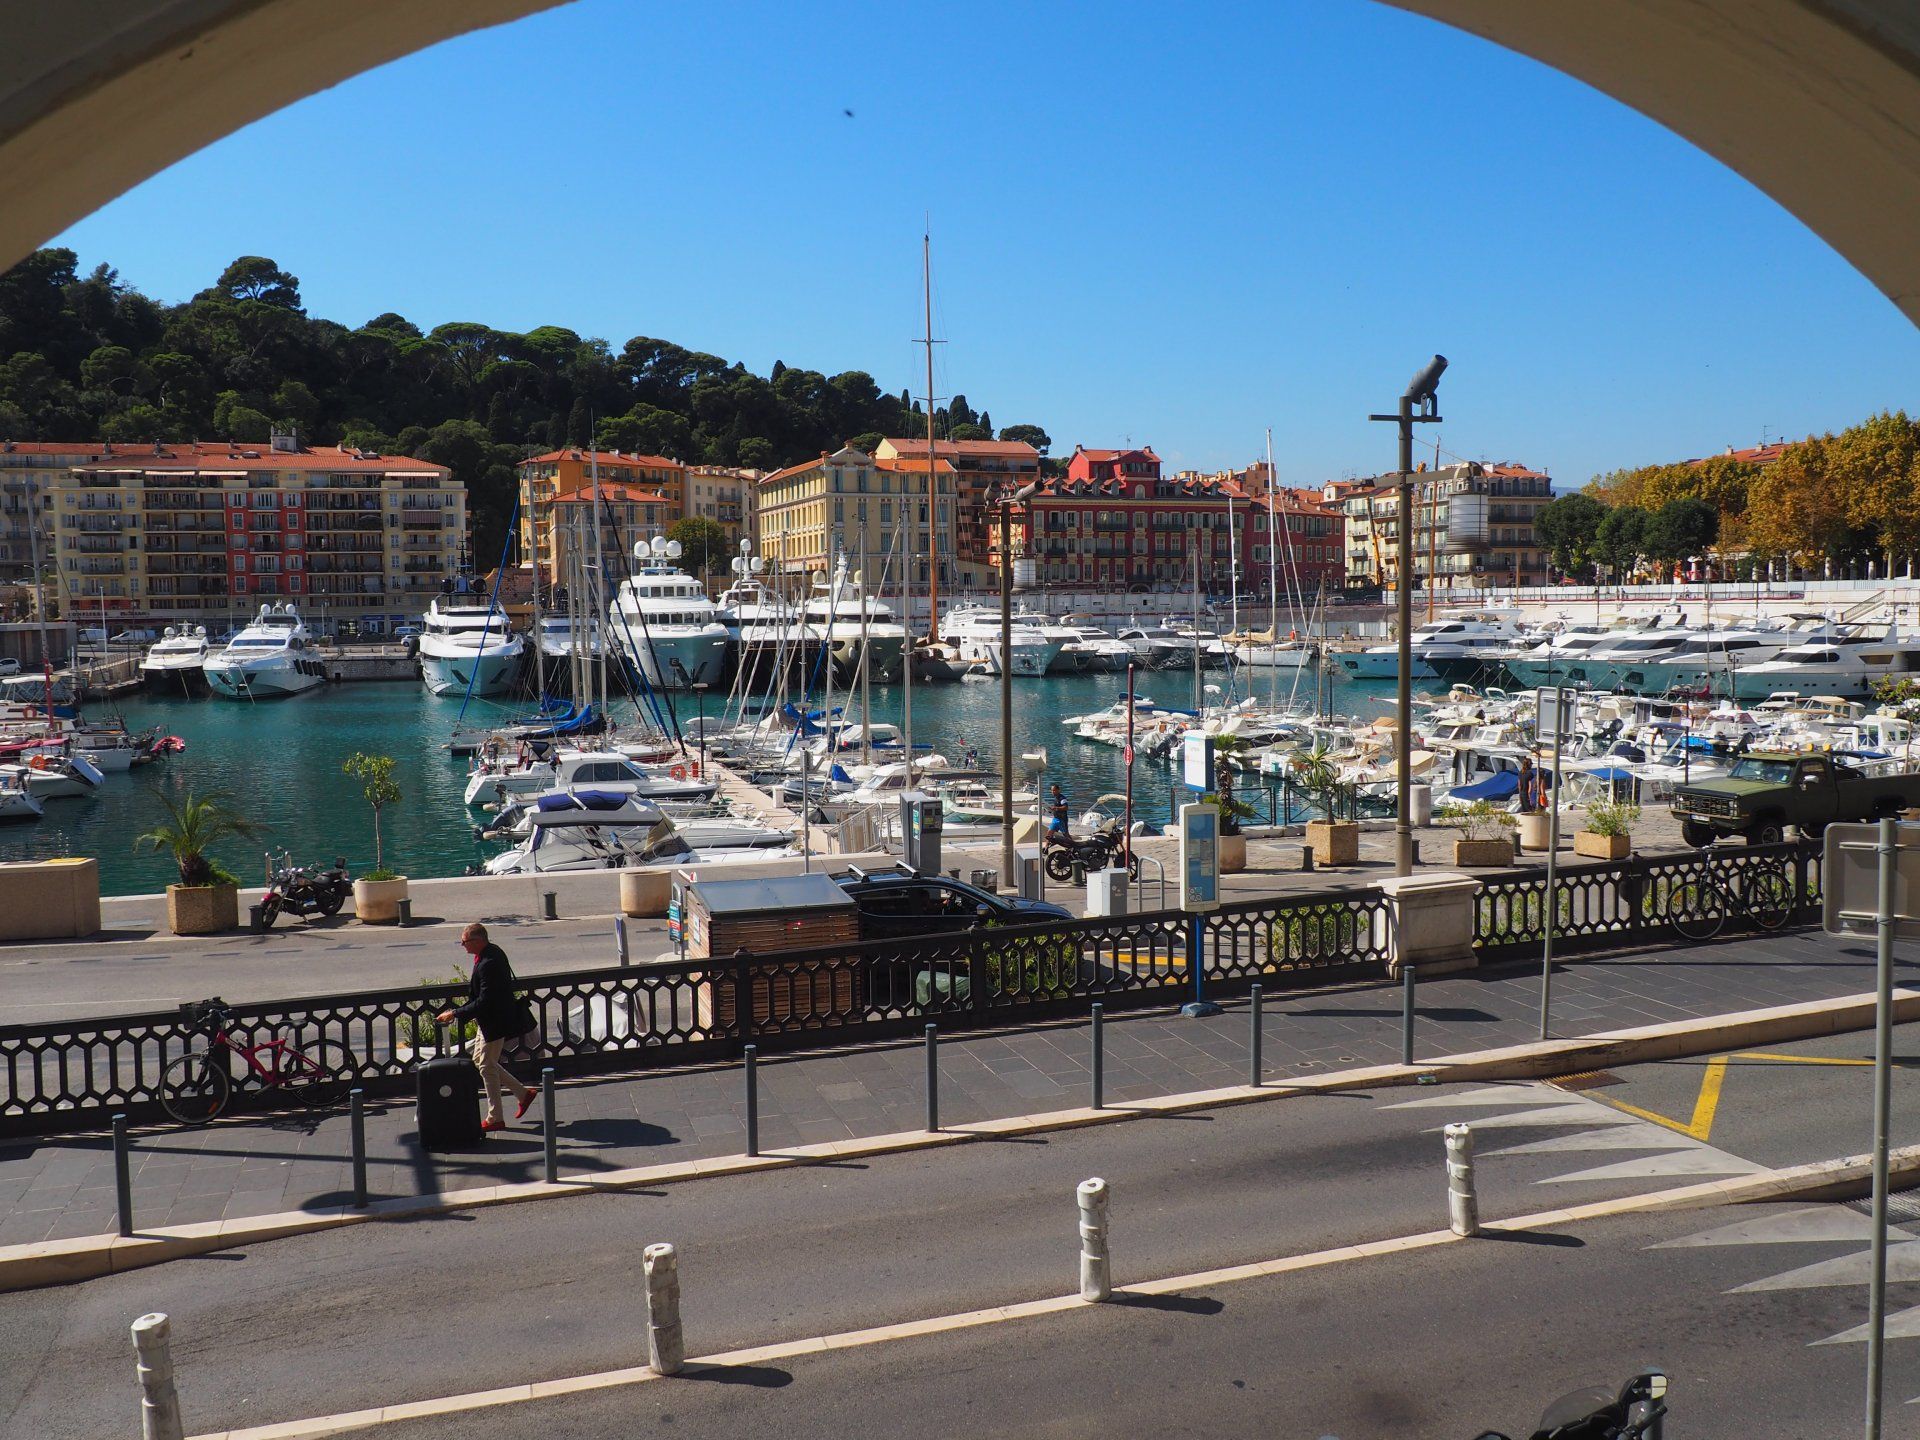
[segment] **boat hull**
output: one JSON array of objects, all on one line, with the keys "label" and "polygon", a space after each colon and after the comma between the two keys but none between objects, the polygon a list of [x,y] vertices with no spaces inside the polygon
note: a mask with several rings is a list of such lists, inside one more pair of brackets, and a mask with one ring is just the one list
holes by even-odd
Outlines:
[{"label": "boat hull", "polygon": [[142,665],[141,678],[145,692],[158,696],[180,696],[201,697],[207,694],[209,687],[203,668],[204,661],[190,665],[178,666],[162,666]]},{"label": "boat hull", "polygon": [[241,700],[277,699],[303,693],[325,683],[324,665],[310,656],[277,656],[265,661],[230,663],[210,660],[202,669],[211,695],[219,698]]},{"label": "boat hull", "polygon": [[422,678],[427,690],[436,695],[456,695],[495,696],[510,692],[518,683],[524,664],[524,650],[516,648],[480,653],[470,652],[445,656],[422,653],[420,659]]},{"label": "boat hull", "polygon": [[699,627],[673,627],[651,626],[644,629],[615,626],[615,648],[638,670],[652,688],[664,690],[685,690],[697,685],[717,685],[725,679],[731,651],[731,639],[725,626],[717,622]]}]

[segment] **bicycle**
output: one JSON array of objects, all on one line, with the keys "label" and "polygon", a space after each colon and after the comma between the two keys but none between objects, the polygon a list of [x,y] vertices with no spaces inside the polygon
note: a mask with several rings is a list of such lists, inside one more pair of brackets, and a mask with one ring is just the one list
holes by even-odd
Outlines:
[{"label": "bicycle", "polygon": [[276,1035],[257,1044],[247,1044],[232,1032],[233,1013],[216,999],[186,1008],[195,1033],[207,1037],[209,1045],[173,1058],[160,1073],[159,1101],[170,1118],[183,1125],[204,1125],[219,1117],[230,1103],[235,1085],[228,1060],[235,1055],[245,1060],[249,1073],[244,1079],[258,1082],[261,1089],[286,1091],[306,1108],[334,1108],[345,1101],[359,1064],[350,1050],[340,1042],[322,1039],[303,1049]]},{"label": "bicycle", "polygon": [[1762,932],[1777,932],[1790,922],[1798,905],[1794,881],[1783,863],[1757,862],[1717,875],[1712,850],[1704,853],[1705,871],[1697,876],[1667,878],[1659,882],[1657,910],[1683,939],[1698,942],[1716,937],[1734,915],[1744,915]]}]

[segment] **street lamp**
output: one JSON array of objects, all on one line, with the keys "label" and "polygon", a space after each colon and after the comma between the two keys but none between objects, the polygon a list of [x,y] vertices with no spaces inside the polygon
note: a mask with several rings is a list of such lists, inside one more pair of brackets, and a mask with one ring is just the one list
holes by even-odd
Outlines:
[{"label": "street lamp", "polygon": [[1410,810],[1411,772],[1411,666],[1413,517],[1412,512],[1412,426],[1417,423],[1438,423],[1441,418],[1437,412],[1437,385],[1449,362],[1438,353],[1412,378],[1393,415],[1370,414],[1370,421],[1398,424],[1398,546],[1397,609],[1398,637],[1396,794],[1398,811],[1396,823],[1396,876],[1409,876],[1412,871],[1413,843]]},{"label": "street lamp", "polygon": [[1002,798],[1002,838],[1001,874],[1003,890],[1017,890],[1019,885],[1015,858],[1013,804],[1013,769],[1011,659],[1011,567],[1012,563],[1011,512],[1013,504],[1026,501],[1038,488],[1037,481],[1015,489],[1004,486],[998,491],[1000,580],[1000,639]]}]

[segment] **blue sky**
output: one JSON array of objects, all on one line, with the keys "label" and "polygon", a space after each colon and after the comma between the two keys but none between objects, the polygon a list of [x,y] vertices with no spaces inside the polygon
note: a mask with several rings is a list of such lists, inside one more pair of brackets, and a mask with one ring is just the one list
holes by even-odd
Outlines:
[{"label": "blue sky", "polygon": [[1568,78],[1450,29],[1364,0],[1168,5],[580,3],[407,58],[270,117],[154,178],[60,238],[154,295],[184,299],[239,253],[267,254],[300,276],[310,311],[353,324],[394,309],[424,326],[465,318],[516,330],[557,323],[614,343],[645,333],[749,363],[870,370],[884,389],[921,388],[919,234],[933,228],[938,393],[962,392],[998,424],[1043,423],[1061,453],[1076,444],[1152,443],[1172,465],[1210,468],[1256,458],[1269,424],[1283,475],[1300,484],[1391,467],[1390,428],[1368,424],[1432,351],[1448,354],[1440,444],[1459,457],[1527,460],[1569,485],[1609,469],[1835,427],[1907,401],[1920,370],[1920,334],[1852,268],[1754,188],[1657,126]]}]

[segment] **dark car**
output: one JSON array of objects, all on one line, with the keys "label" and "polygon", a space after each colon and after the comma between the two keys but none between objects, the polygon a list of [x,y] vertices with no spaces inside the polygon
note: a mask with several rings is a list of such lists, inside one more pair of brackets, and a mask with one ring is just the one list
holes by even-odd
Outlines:
[{"label": "dark car", "polygon": [[834,877],[854,900],[860,911],[863,939],[954,933],[976,926],[1017,926],[1055,923],[1075,918],[1067,909],[1049,902],[999,895],[955,879],[942,876],[922,876],[903,870],[868,872],[855,870]]}]

